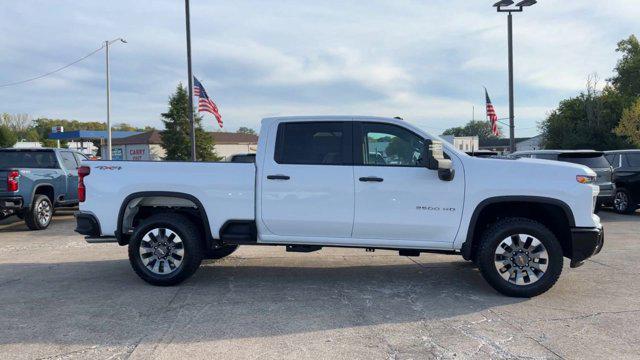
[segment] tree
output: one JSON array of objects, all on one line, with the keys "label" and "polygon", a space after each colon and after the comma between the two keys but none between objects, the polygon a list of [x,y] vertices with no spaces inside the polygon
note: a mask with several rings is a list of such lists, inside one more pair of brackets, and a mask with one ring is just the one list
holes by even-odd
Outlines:
[{"label": "tree", "polygon": [[627,100],[629,105],[634,102],[633,99],[640,96],[640,44],[636,36],[632,35],[627,39],[620,41],[617,45],[616,51],[622,53],[622,57],[618,62],[615,68],[616,75],[610,79],[612,84]]},{"label": "tree", "polygon": [[624,100],[617,91],[608,85],[601,91],[597,91],[595,82],[589,80],[586,91],[575,97],[561,101],[557,109],[552,112],[540,125],[543,137],[543,146],[547,148],[568,149],[589,149],[604,150],[627,147],[628,143],[622,138],[618,137],[612,130],[618,125],[624,106]]},{"label": "tree", "polygon": [[8,126],[4,125],[0,125],[0,148],[7,148],[11,147],[17,142],[17,138],[15,134]]},{"label": "tree", "polygon": [[[169,98],[169,108],[167,112],[162,114],[163,121],[165,128],[161,135],[165,150],[166,150],[166,160],[189,160],[191,157],[190,134],[190,127],[188,115],[189,103],[187,92],[181,83],[177,87],[175,93]],[[215,161],[220,159],[214,151],[214,143],[213,138],[210,134],[206,133],[202,127],[202,118],[197,115],[194,118],[196,130],[196,155],[198,160],[203,161]]]},{"label": "tree", "polygon": [[245,134],[256,135],[256,131],[251,128],[245,127],[240,127],[237,131],[237,133]]},{"label": "tree", "polygon": [[640,147],[640,98],[638,98],[634,104],[630,107],[624,110],[622,116],[621,120],[617,127],[615,128],[614,132],[619,136],[625,137],[628,141],[637,147]]},{"label": "tree", "polygon": [[32,124],[31,117],[27,114],[13,114],[3,113],[0,117],[0,125],[6,126],[15,133],[27,130]]},{"label": "tree", "polygon": [[474,121],[472,120],[462,127],[456,127],[450,128],[444,131],[442,135],[452,135],[456,137],[465,136],[478,136],[480,141],[493,138],[497,138],[492,131],[492,124],[488,121]]}]

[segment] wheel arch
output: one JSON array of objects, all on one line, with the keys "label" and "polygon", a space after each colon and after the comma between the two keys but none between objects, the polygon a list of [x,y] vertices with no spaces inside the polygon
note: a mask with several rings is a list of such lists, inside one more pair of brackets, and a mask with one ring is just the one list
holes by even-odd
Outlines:
[{"label": "wheel arch", "polygon": [[52,206],[56,207],[55,206],[56,201],[55,194],[55,188],[53,184],[46,182],[36,183],[31,193],[31,198],[28,203],[30,207],[34,199],[37,194],[41,194],[46,195],[50,199]]},{"label": "wheel arch", "polygon": [[212,235],[208,217],[201,201],[191,194],[179,192],[157,191],[144,191],[130,194],[123,200],[119,210],[117,222],[117,229],[115,233],[117,240],[120,245],[127,245],[129,241],[129,229],[125,229],[125,221],[134,219],[138,210],[130,211],[127,210],[133,210],[128,205],[139,199],[135,206],[136,208],[145,199],[163,198],[164,199],[179,199],[192,203],[195,207],[195,211],[200,216],[197,216],[196,225],[199,225],[202,231],[206,245],[209,249],[213,245],[215,241]]},{"label": "wheel arch", "polygon": [[[469,260],[473,259],[474,254],[477,249],[482,231],[487,224],[486,221],[494,216],[499,216],[507,212],[505,210],[508,206],[512,206],[514,211],[511,216],[519,216],[522,212],[523,207],[530,207],[531,204],[535,205],[529,209],[529,212],[539,209],[554,209],[556,214],[561,214],[564,216],[556,222],[552,221],[544,221],[549,219],[549,214],[541,214],[531,217],[535,220],[543,219],[542,223],[551,228],[561,242],[565,251],[569,251],[572,249],[564,247],[570,246],[570,228],[575,226],[575,219],[572,211],[569,205],[561,200],[553,198],[533,196],[499,196],[485,199],[476,206],[472,215],[469,223],[465,241],[462,245],[461,249],[461,253],[464,259]],[[564,232],[562,228],[565,223],[567,226]]]}]

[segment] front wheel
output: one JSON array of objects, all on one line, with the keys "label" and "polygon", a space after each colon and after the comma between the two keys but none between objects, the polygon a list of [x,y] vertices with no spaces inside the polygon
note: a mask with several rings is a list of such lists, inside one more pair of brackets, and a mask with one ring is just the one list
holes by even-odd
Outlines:
[{"label": "front wheel", "polygon": [[627,189],[623,188],[618,188],[615,193],[613,203],[613,207],[616,212],[620,214],[628,214],[632,213],[636,210],[636,206],[632,199],[631,194]]},{"label": "front wheel", "polygon": [[202,240],[197,227],[187,218],[181,215],[173,214],[158,214],[144,220],[137,227],[130,240],[128,250],[130,263],[137,275],[145,281],[153,285],[166,286],[176,285],[193,275],[200,265],[203,257]]},{"label": "front wheel", "polygon": [[539,295],[547,291],[555,284],[561,273],[563,265],[563,256],[562,247],[553,233],[543,225],[535,221],[524,218],[508,218],[497,222],[493,225],[483,234],[478,255],[478,265],[483,276],[490,285],[503,294],[514,297],[531,297]]}]

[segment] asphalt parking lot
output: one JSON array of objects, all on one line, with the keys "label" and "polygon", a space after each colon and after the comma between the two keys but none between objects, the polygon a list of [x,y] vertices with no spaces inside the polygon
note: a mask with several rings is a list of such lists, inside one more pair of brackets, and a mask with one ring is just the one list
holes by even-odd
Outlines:
[{"label": "asphalt parking lot", "polygon": [[479,358],[640,358],[640,236],[640,213],[626,217],[603,211],[602,215],[607,236],[604,251],[580,268],[571,270],[566,262],[563,274],[553,290],[532,300],[502,297],[486,284],[476,269],[459,257],[427,254],[417,258],[401,257],[390,251],[328,249],[308,254],[286,253],[283,248],[245,247],[222,261],[205,263],[195,276],[181,286],[168,288],[153,287],[140,280],[129,267],[125,248],[112,244],[89,245],[73,231],[75,223],[70,213],[57,215],[48,231],[31,232],[20,222],[5,221],[0,226],[0,352],[3,358],[48,359],[190,358],[197,359],[380,359]]}]

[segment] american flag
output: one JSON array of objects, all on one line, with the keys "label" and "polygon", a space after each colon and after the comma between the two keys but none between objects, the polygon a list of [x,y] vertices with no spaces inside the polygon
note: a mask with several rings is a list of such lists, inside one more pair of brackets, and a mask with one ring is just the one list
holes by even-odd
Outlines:
[{"label": "american flag", "polygon": [[209,98],[203,86],[199,80],[194,76],[194,95],[199,98],[198,103],[198,112],[208,112],[214,115],[221,129],[223,126],[222,117],[219,112],[218,108],[214,102]]},{"label": "american flag", "polygon": [[498,118],[495,111],[494,107],[492,104],[487,91],[485,87],[486,104],[486,108],[487,116],[492,126],[492,132],[495,136],[499,136],[500,134],[498,127]]}]

